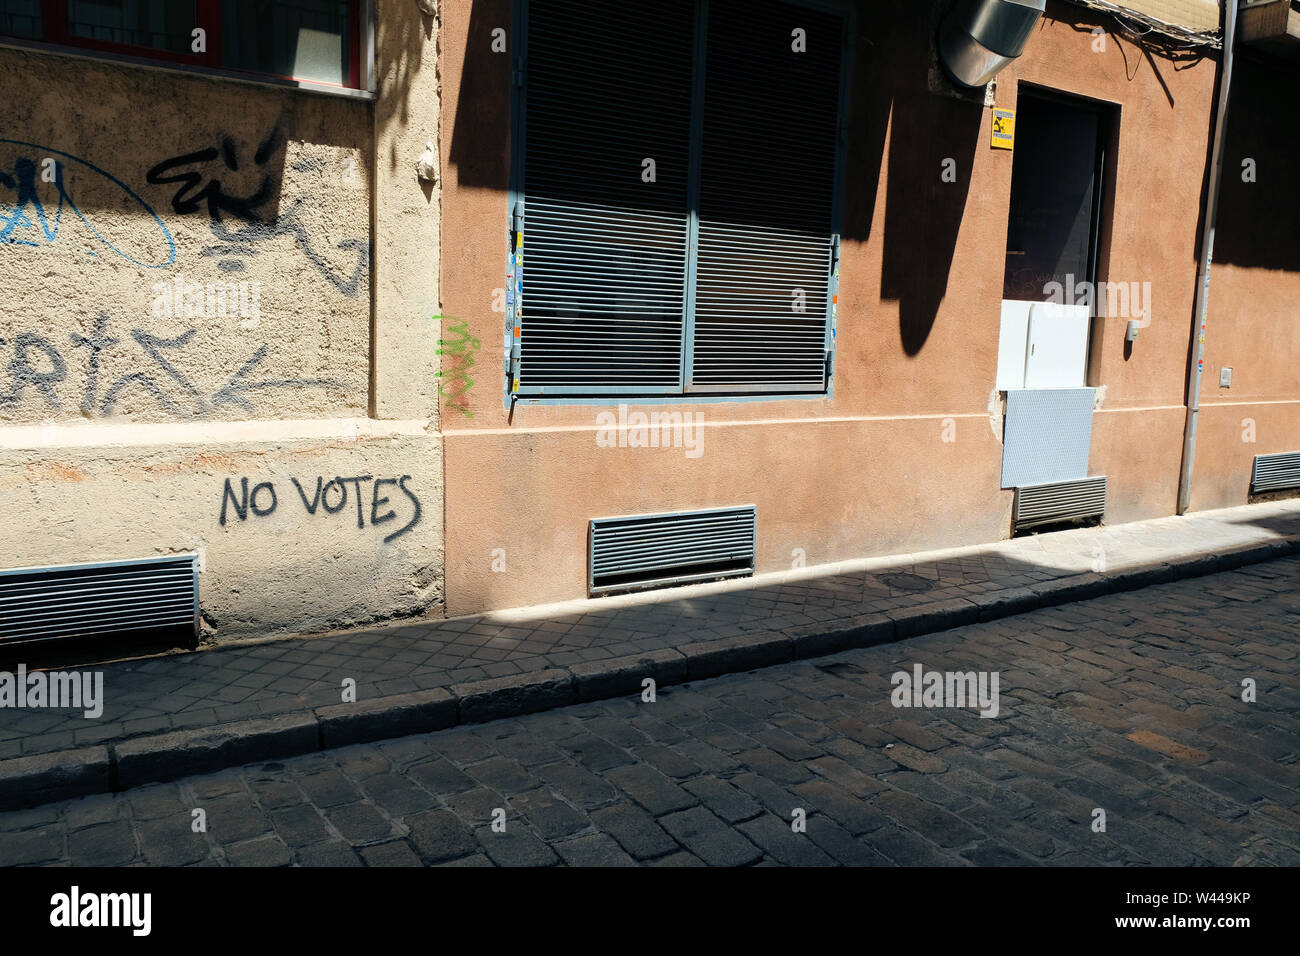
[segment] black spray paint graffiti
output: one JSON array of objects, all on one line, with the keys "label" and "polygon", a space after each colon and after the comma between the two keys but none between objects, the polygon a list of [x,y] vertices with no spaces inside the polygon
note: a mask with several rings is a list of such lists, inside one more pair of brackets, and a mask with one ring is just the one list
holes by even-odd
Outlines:
[{"label": "black spray paint graffiti", "polygon": [[[229,136],[222,138],[220,147],[210,147],[172,157],[152,167],[146,174],[147,182],[156,185],[180,184],[170,204],[178,215],[188,215],[206,208],[212,233],[222,244],[204,248],[199,255],[221,257],[217,267],[223,271],[243,271],[243,258],[258,254],[258,244],[285,235],[291,236],[302,253],[316,270],[337,289],[349,297],[356,294],[370,258],[369,240],[358,238],[345,239],[336,244],[335,249],[356,256],[349,275],[345,269],[337,268],[315,249],[300,218],[305,200],[298,198],[274,218],[267,218],[263,207],[277,194],[276,183],[271,173],[264,174],[256,189],[245,196],[230,195],[222,188],[221,169],[237,172],[240,168],[237,147]],[[277,128],[258,147],[251,158],[255,167],[263,168],[284,144]],[[197,169],[219,161],[220,165],[207,177]],[[226,222],[227,215],[243,225],[233,230]]]},{"label": "black spray paint graffiti", "polygon": [[[476,363],[476,356],[481,347],[481,340],[471,336],[467,322],[461,321],[449,330],[459,337],[455,339],[439,339],[437,354],[441,356],[452,356],[448,369],[436,372],[435,377],[439,379],[438,394],[452,407],[458,409],[468,418],[474,418],[473,413],[468,407],[467,395],[474,383],[468,372]],[[449,317],[435,316],[434,320],[445,324],[453,320]],[[449,381],[452,385],[449,391],[446,386]]]},{"label": "black spray paint graffiti", "polygon": [[[321,475],[316,478],[314,493],[311,497],[295,477],[290,479],[308,515],[315,516],[319,510],[328,515],[339,514],[349,503],[349,485],[353,487],[358,529],[364,529],[368,498],[362,488],[363,483],[373,481],[372,494],[368,497],[370,526],[378,527],[399,519],[385,488],[395,488],[405,494],[413,508],[413,515],[403,527],[387,535],[382,541],[386,544],[405,534],[420,522],[423,511],[418,497],[407,485],[412,476],[378,479],[370,475],[349,477],[336,477],[327,482]],[[267,517],[276,511],[280,501],[273,482],[267,481],[251,487],[247,476],[240,479],[240,491],[236,493],[229,478],[225,479],[219,522],[222,527],[227,523],[229,505],[240,521],[247,521],[250,512],[256,517]]]},{"label": "black spray paint graffiti", "polygon": [[[69,336],[73,348],[85,350],[85,386],[80,406],[84,415],[112,415],[122,394],[131,388],[146,393],[169,414],[204,416],[223,406],[234,405],[248,412],[255,411],[251,396],[258,392],[319,387],[342,390],[342,383],[331,379],[254,379],[250,377],[265,360],[270,346],[263,343],[220,388],[208,395],[167,356],[186,348],[198,332],[193,328],[174,338],[158,337],[136,327],[129,334],[151,364],[156,373],[137,371],[119,376],[100,394],[101,359],[104,353],[121,342],[108,334],[109,316],[100,312],[90,336],[73,333]],[[0,408],[17,407],[28,389],[40,395],[50,409],[61,412],[63,405],[55,387],[67,379],[68,365],[60,351],[48,340],[33,332],[24,332],[13,340],[13,357],[7,364],[9,381],[7,389],[0,378]],[[9,344],[0,337],[0,350]]]}]

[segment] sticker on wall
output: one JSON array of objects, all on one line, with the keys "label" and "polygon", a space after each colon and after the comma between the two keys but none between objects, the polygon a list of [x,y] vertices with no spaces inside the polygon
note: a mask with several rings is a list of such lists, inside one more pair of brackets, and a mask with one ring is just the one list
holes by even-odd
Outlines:
[{"label": "sticker on wall", "polygon": [[1015,110],[993,109],[992,138],[992,148],[1014,150],[1015,126]]}]

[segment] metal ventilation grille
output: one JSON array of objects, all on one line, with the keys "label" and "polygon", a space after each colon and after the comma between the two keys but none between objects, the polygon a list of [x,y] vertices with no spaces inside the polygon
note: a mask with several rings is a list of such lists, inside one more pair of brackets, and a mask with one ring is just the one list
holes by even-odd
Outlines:
[{"label": "metal ventilation grille", "polygon": [[738,508],[592,520],[589,527],[589,588],[592,595],[753,574],[756,545],[756,506]]},{"label": "metal ventilation grille", "polygon": [[1013,530],[1018,531],[1031,527],[1103,515],[1105,510],[1107,483],[1105,475],[1077,480],[1016,487],[1013,517]]},{"label": "metal ventilation grille", "polygon": [[[710,0],[708,24],[694,336],[688,385],[690,391],[822,391],[826,383],[828,324],[836,243],[833,227],[843,20],[837,15],[770,0]],[[807,46],[803,52],[793,51],[792,36],[801,31]]]},{"label": "metal ventilation grille", "polygon": [[198,631],[198,572],[196,555],[179,555],[160,558],[0,571],[0,645],[37,640],[111,634],[133,631],[183,627]]},{"label": "metal ventilation grille", "polygon": [[1287,453],[1257,456],[1254,460],[1251,490],[1254,494],[1263,491],[1300,488],[1300,452]]}]

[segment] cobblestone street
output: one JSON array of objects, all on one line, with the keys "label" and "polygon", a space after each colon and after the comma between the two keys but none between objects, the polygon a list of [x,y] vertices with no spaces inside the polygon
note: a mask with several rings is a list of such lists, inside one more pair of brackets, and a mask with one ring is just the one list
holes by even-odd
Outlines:
[{"label": "cobblestone street", "polygon": [[[0,863],[104,865],[632,865],[885,865],[1300,864],[1300,677],[1295,646],[1300,624],[1300,560],[1294,558],[1036,612],[863,650],[660,690],[654,703],[633,697],[318,754],[0,815]],[[890,675],[916,666],[929,670],[999,673],[999,714],[986,720],[973,709],[894,708]],[[1255,682],[1256,701],[1242,701],[1245,680]],[[207,831],[195,833],[191,822],[201,808]],[[1097,809],[1105,812],[1105,832],[1096,832]],[[807,831],[791,829],[801,815]]]}]

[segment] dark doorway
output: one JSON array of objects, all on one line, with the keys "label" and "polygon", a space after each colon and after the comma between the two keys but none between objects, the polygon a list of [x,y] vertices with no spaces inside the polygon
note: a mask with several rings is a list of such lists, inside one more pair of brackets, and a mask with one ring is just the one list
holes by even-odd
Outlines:
[{"label": "dark doorway", "polygon": [[1048,286],[1055,282],[1067,291],[1086,283],[1095,287],[1102,185],[1109,126],[1102,107],[1083,101],[1021,88],[1018,104],[1003,299],[1041,302],[1049,298]]}]

